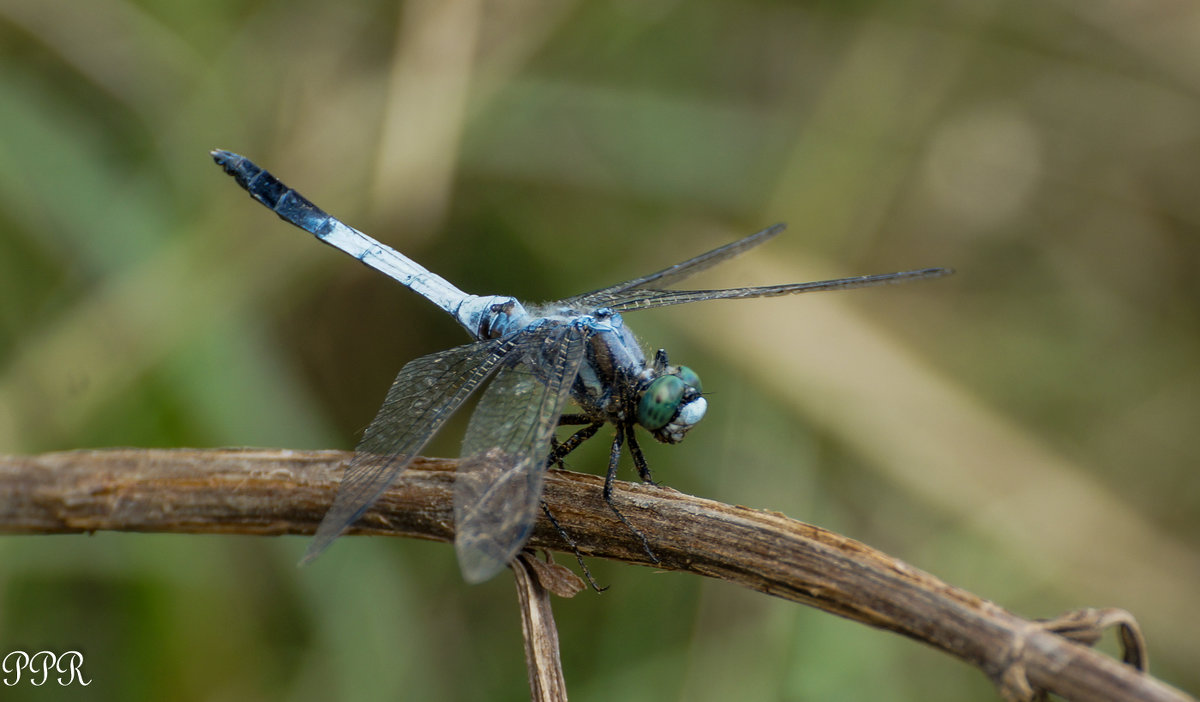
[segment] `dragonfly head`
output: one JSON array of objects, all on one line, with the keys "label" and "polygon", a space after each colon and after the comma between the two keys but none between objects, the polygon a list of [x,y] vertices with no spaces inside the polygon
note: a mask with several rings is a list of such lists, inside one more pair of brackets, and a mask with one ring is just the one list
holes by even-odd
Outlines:
[{"label": "dragonfly head", "polygon": [[653,368],[642,385],[638,398],[637,421],[651,433],[660,442],[673,444],[681,441],[689,430],[704,417],[708,402],[703,398],[699,376],[687,366],[671,366],[667,364],[665,352],[660,350]]}]

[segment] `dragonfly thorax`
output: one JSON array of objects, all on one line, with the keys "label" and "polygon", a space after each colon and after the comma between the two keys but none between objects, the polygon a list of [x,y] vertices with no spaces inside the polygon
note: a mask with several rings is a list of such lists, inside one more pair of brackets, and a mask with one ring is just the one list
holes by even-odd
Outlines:
[{"label": "dragonfly thorax", "polygon": [[641,378],[647,367],[646,359],[640,345],[632,333],[625,325],[620,315],[605,308],[600,308],[586,315],[562,310],[570,318],[581,321],[585,324],[589,332],[585,357],[572,390],[573,397],[587,415],[596,420],[622,424],[632,412],[631,408]]},{"label": "dragonfly thorax", "polygon": [[[660,442],[671,444],[679,443],[687,432],[703,418],[709,403],[701,396],[700,377],[688,366],[672,366],[667,360],[667,352],[660,349],[651,363],[647,363],[642,348],[619,314],[602,306],[588,314],[575,314],[573,319],[583,322],[591,332],[587,353],[572,391],[575,400],[588,416],[619,425],[630,423],[640,424]],[[572,312],[561,310],[565,318],[572,318]]]}]

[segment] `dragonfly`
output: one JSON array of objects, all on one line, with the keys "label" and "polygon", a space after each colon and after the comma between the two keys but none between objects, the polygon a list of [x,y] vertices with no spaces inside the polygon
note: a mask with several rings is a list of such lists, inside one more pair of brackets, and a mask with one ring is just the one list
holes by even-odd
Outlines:
[{"label": "dragonfly", "polygon": [[[507,295],[470,295],[395,250],[331,216],[246,157],[216,149],[210,155],[252,197],[283,219],[413,290],[453,317],[474,340],[470,343],[417,358],[402,367],[346,466],[334,502],[322,519],[301,563],[310,562],[355,523],[399,477],[431,439],[474,392],[486,386],[467,425],[453,492],[456,556],[465,581],[475,584],[492,578],[525,546],[540,512],[544,472],[609,423],[615,426],[602,497],[618,518],[642,540],[644,550],[657,562],[645,537],[626,519],[612,498],[619,459],[627,448],[642,481],[654,482],[634,429],[639,426],[660,443],[677,444],[705,416],[708,404],[698,374],[687,366],[672,364],[662,348],[649,360],[621,315],[628,312],[716,299],[757,298],[863,287],[941,277],[953,271],[943,267],[802,283],[712,290],[670,290],[666,288],[776,237],[786,226],[779,223],[742,239],[645,276],[546,304],[527,304]],[[581,427],[560,443],[554,433],[562,425]],[[579,412],[565,412],[572,401]]]}]

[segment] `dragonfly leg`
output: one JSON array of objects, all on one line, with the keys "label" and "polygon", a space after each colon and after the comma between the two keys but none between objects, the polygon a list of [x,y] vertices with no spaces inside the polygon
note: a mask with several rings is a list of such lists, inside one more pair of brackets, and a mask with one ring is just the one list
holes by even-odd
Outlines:
[{"label": "dragonfly leg", "polygon": [[659,484],[652,479],[649,467],[637,441],[634,429],[634,425],[631,423],[625,425],[626,439],[628,443],[629,449],[638,473],[644,483],[657,486]]},{"label": "dragonfly leg", "polygon": [[606,503],[612,511],[625,526],[640,539],[644,551],[655,564],[660,562],[652,550],[644,534],[630,523],[617,507],[614,502],[612,492],[620,458],[623,441],[625,434],[623,428],[618,428],[613,441],[608,469],[602,494]]},{"label": "dragonfly leg", "polygon": [[608,589],[608,586],[601,587],[594,579],[575,541],[561,525],[553,515],[545,501],[540,501],[543,512],[552,524],[560,536],[571,548],[585,576],[593,590],[599,593]]},{"label": "dragonfly leg", "polygon": [[560,443],[552,437],[551,446],[551,451],[548,462],[554,464],[561,469],[566,469],[563,459],[585,441],[593,436],[604,423],[588,419],[589,425],[578,430],[564,441]]},{"label": "dragonfly leg", "polygon": [[575,414],[566,414],[559,416],[558,423],[559,426],[572,425],[581,425],[594,423],[595,419],[588,415],[579,413]]}]

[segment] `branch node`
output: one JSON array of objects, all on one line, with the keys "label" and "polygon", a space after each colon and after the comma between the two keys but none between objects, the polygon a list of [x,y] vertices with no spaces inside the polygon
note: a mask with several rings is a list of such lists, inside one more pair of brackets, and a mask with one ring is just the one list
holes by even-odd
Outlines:
[{"label": "branch node", "polygon": [[1028,643],[1031,636],[1041,632],[1056,634],[1076,643],[1091,647],[1099,640],[1106,629],[1116,626],[1122,650],[1122,661],[1142,673],[1147,672],[1148,662],[1145,640],[1135,619],[1128,611],[1115,608],[1085,608],[1070,611],[1051,619],[1035,620],[1015,633],[1002,659],[1005,663],[1000,670],[992,675],[1002,697],[1009,702],[1040,702],[1048,698],[1047,692],[1032,685],[1027,674]]}]

